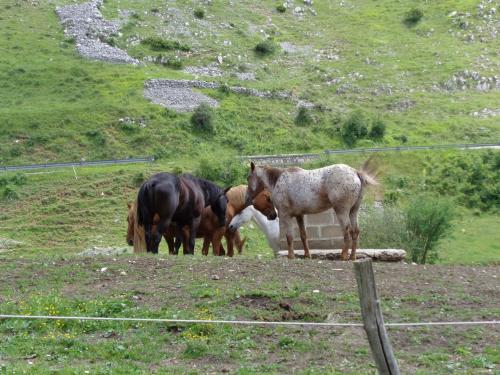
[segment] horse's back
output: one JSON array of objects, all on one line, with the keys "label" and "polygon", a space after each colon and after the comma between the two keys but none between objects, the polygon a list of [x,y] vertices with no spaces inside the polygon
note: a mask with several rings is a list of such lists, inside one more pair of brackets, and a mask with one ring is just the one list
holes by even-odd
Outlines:
[{"label": "horse's back", "polygon": [[358,176],[356,170],[349,166],[344,164],[336,164],[312,170],[307,170],[299,168],[290,169],[285,171],[280,178],[277,184],[278,192],[274,194],[273,200],[277,200],[277,204],[293,214],[311,214],[321,212],[334,206],[334,202],[336,202],[348,205],[353,205],[358,198],[361,187],[361,181]]}]

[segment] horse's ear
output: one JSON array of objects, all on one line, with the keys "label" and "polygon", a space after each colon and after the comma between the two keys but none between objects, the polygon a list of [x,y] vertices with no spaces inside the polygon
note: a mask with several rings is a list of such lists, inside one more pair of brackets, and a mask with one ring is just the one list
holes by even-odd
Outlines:
[{"label": "horse's ear", "polygon": [[233,187],[231,186],[228,187],[224,189],[224,194],[228,194],[226,193]]},{"label": "horse's ear", "polygon": [[251,168],[251,172],[254,172],[255,166],[255,165],[252,161],[250,166]]},{"label": "horse's ear", "polygon": [[132,206],[133,205],[129,202],[127,202],[127,205],[130,210]]}]

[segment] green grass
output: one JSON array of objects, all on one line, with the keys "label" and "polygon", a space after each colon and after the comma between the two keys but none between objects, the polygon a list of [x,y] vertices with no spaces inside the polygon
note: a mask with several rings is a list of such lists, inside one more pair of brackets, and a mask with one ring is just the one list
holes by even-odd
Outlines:
[{"label": "green grass", "polygon": [[[43,2],[35,5],[10,0],[2,5],[0,28],[0,47],[4,57],[0,63],[0,164],[62,160],[94,159],[149,154],[175,161],[188,156],[213,155],[223,152],[246,154],[315,151],[343,146],[339,134],[335,133],[334,118],[347,116],[352,109],[361,108],[371,117],[380,117],[387,125],[387,135],[382,141],[363,140],[358,146],[399,144],[394,136],[407,135],[409,144],[496,141],[500,134],[495,118],[483,119],[472,118],[468,113],[485,108],[495,108],[497,93],[472,91],[448,93],[431,90],[432,85],[447,80],[458,70],[475,69],[486,75],[491,75],[488,67],[482,69],[475,61],[480,54],[487,56],[492,67],[498,59],[491,40],[480,43],[465,43],[448,32],[453,26],[447,15],[453,10],[475,13],[475,3],[470,1],[448,1],[421,4],[425,16],[416,27],[409,29],[402,22],[404,14],[415,5],[410,1],[359,1],[350,8],[327,3],[315,4],[318,16],[300,22],[291,12],[277,13],[275,1],[243,2],[235,9],[222,4],[207,6],[204,20],[197,20],[186,2],[177,5],[193,33],[207,33],[209,37],[172,36],[172,40],[191,47],[193,52],[167,52],[178,55],[184,66],[210,64],[217,53],[226,55],[222,69],[228,72],[237,71],[241,64],[251,64],[259,80],[243,84],[260,89],[292,91],[295,96],[321,105],[327,112],[314,110],[315,124],[301,127],[294,124],[295,110],[289,101],[263,100],[230,94],[208,93],[222,101],[216,113],[216,133],[210,139],[190,128],[188,115],[173,113],[150,103],[142,97],[144,81],[149,78],[189,78],[181,72],[154,64],[138,67],[93,62],[78,57],[72,41],[65,37],[54,10],[55,5]],[[107,18],[118,17],[118,8],[132,10],[136,13],[123,28],[121,37],[115,37],[117,45],[136,57],[156,54],[146,44],[126,45],[128,37],[156,38],[163,22],[158,15],[167,11],[166,5],[155,1],[137,2],[108,0],[101,11]],[[281,53],[263,60],[253,54],[252,49],[262,38],[260,28],[273,37],[276,43],[286,41],[316,49],[325,49],[340,56],[338,61],[325,59],[315,60],[315,52],[306,57]],[[361,73],[364,78],[351,83],[360,90],[340,95],[334,94],[341,83],[328,86],[326,80],[347,76],[353,72]],[[405,113],[389,112],[388,105],[403,99],[410,99],[417,104]],[[146,120],[146,128],[123,126],[118,120],[126,116]],[[375,96],[369,92],[383,84],[392,86],[394,94]],[[230,74],[222,82],[231,85],[242,84]],[[430,37],[422,36],[430,29],[435,30]],[[232,23],[232,27],[220,28],[221,23]],[[222,40],[231,41],[231,45],[223,45]],[[367,57],[376,63],[364,63]],[[267,24],[270,16],[274,26]]]},{"label": "green grass", "polygon": [[454,223],[454,230],[449,237],[444,240],[439,246],[438,251],[440,255],[440,262],[450,264],[498,264],[500,261],[500,233],[498,229],[499,223],[499,219],[498,215],[491,215],[483,214],[479,216],[475,216],[469,213],[466,213]]}]

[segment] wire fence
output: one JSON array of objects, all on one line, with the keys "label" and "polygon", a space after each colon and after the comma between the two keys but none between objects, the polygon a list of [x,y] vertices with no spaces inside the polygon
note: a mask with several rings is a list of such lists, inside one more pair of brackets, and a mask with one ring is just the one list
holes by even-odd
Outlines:
[{"label": "wire fence", "polygon": [[148,163],[156,161],[153,156],[148,156],[146,157],[142,157],[122,159],[113,159],[105,160],[87,161],[65,162],[44,163],[40,164],[19,165],[7,166],[0,166],[0,171],[10,171],[27,170],[31,170],[53,168],[61,168],[90,166],[105,165],[129,164],[134,163]]},{"label": "wire fence", "polygon": [[[24,315],[0,314],[0,319],[5,319],[56,320],[100,321],[132,322],[159,323],[194,324],[212,324],[235,325],[277,326],[298,326],[321,327],[364,327],[363,323],[347,323],[325,322],[310,322],[288,321],[267,321],[245,320],[223,320],[189,319],[150,318],[120,317],[104,317],[82,316],[68,316],[46,315]],[[500,321],[494,320],[489,321],[455,321],[433,322],[412,322],[390,323],[385,323],[385,326],[392,327],[436,326],[479,325],[493,325],[500,324]]]},{"label": "wire fence", "polygon": [[242,156],[241,159],[246,160],[251,160],[255,162],[277,165],[299,164],[318,159],[324,156],[339,154],[371,153],[384,152],[416,151],[431,150],[457,149],[466,150],[487,149],[485,148],[496,149],[500,148],[500,143],[480,143],[478,144],[449,144],[441,145],[419,146],[399,146],[391,147],[369,148],[342,149],[330,150],[326,150],[321,153],[286,154],[266,155],[254,155]]}]

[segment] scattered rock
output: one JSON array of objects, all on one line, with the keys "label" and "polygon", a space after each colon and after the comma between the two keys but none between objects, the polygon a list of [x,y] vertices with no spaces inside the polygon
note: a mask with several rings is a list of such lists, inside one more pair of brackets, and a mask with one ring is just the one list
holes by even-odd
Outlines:
[{"label": "scattered rock", "polygon": [[449,91],[463,90],[470,89],[481,91],[500,90],[500,79],[497,75],[488,77],[482,76],[479,72],[471,70],[465,70],[454,74],[448,81],[444,82],[441,86],[444,90]]},{"label": "scattered rock", "polygon": [[[112,256],[124,254],[129,252],[129,248],[113,247],[99,247],[95,246],[90,248],[89,248],[78,254],[78,255],[83,256]],[[103,272],[106,270],[102,271]]]},{"label": "scattered rock", "polygon": [[201,67],[189,66],[191,67],[186,67],[183,71],[190,74],[197,75],[201,75],[215,77],[222,77],[224,73],[220,68],[214,65],[210,65],[210,66]]},{"label": "scattered rock", "polygon": [[[222,86],[218,83],[193,80],[179,80],[157,79],[152,79],[145,82],[144,96],[154,103],[182,112],[187,112],[191,111],[204,101],[212,107],[218,106],[218,101],[200,93],[194,92],[192,88],[205,88],[216,89]],[[263,98],[291,99],[291,94],[287,92],[277,91],[278,92],[265,91],[237,86],[228,87],[231,92]]]},{"label": "scattered rock", "polygon": [[193,87],[200,88],[219,88],[218,84],[200,81],[176,80],[169,80],[153,79],[146,81],[144,91],[144,96],[152,102],[180,112],[189,112],[193,110],[202,103],[206,103],[212,107],[218,107],[218,101],[209,97],[201,93],[193,91]]},{"label": "scattered rock", "polygon": [[484,108],[482,110],[470,113],[470,115],[475,117],[482,118],[486,118],[500,116],[500,108],[495,110],[493,109]]},{"label": "scattered rock", "polygon": [[401,112],[407,111],[416,105],[416,102],[412,100],[408,99],[405,99],[397,101],[391,103],[387,106],[390,111]]},{"label": "scattered rock", "polygon": [[0,238],[0,252],[2,252],[10,250],[19,246],[23,244],[23,242],[18,241],[10,239],[4,238]]},{"label": "scattered rock", "polygon": [[104,19],[99,9],[104,0],[95,0],[86,3],[57,7],[56,11],[65,29],[65,34],[69,37],[74,38],[77,50],[83,56],[90,59],[99,60],[115,63],[140,64],[138,60],[131,57],[124,51],[109,44],[110,39],[114,34],[118,35],[122,21],[109,21]]},{"label": "scattered rock", "polygon": [[220,280],[220,277],[217,275],[215,274],[211,276],[212,280]]}]

